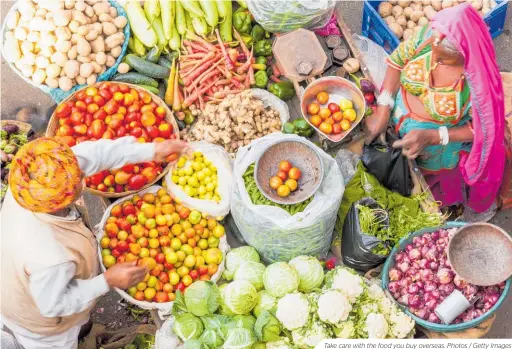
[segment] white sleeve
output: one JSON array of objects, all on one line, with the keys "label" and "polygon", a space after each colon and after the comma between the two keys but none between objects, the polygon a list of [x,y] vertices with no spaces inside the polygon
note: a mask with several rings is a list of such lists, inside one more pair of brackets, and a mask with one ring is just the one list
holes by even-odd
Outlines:
[{"label": "white sleeve", "polygon": [[78,160],[81,169],[85,176],[90,176],[103,170],[119,168],[130,163],[138,163],[153,160],[155,153],[155,143],[138,143],[135,137],[124,137],[114,140],[103,139],[95,141],[85,141],[71,148]]},{"label": "white sleeve", "polygon": [[95,299],[103,295],[110,290],[103,273],[91,279],[85,280],[72,279],[75,273],[76,267],[73,262],[68,262],[32,273],[29,280],[29,290],[39,310],[44,317],[58,317],[67,316],[81,312],[89,307]]}]

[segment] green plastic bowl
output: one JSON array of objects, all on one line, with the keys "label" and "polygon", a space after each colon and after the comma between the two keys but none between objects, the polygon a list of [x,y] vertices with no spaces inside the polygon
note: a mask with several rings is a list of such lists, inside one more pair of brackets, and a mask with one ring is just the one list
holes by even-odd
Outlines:
[{"label": "green plastic bowl", "polygon": [[[408,315],[414,319],[417,324],[424,328],[437,332],[455,332],[464,330],[475,327],[490,317],[501,305],[508,295],[511,285],[511,278],[506,281],[505,287],[498,301],[490,310],[479,317],[468,322],[447,325],[429,322],[418,317],[412,313],[404,306],[395,301],[396,304]],[[407,244],[411,243],[413,238],[428,233],[441,229],[458,228],[468,224],[464,222],[447,222],[444,226],[433,228],[426,228],[413,233],[407,237],[401,239],[398,245],[393,248],[384,265],[382,273],[382,287],[387,290],[389,281],[388,273],[390,268],[394,265],[394,256],[399,252],[403,250]]]}]

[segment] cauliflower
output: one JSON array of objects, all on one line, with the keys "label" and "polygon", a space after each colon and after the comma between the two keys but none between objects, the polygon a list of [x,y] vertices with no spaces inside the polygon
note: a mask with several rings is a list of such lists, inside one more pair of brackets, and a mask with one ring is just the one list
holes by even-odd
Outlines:
[{"label": "cauliflower", "polygon": [[355,274],[344,268],[337,268],[334,272],[332,279],[331,289],[335,289],[339,290],[347,297],[352,305],[357,299],[364,291],[364,283],[363,279],[359,276]]},{"label": "cauliflower", "polygon": [[353,321],[345,321],[340,324],[334,327],[333,330],[336,337],[337,338],[347,339],[354,338],[355,334],[356,334],[355,327]]},{"label": "cauliflower", "polygon": [[371,313],[379,313],[379,308],[377,303],[373,301],[367,301],[365,302],[360,304],[359,310],[359,314],[361,318],[365,318]]},{"label": "cauliflower", "polygon": [[369,288],[368,286],[368,294],[371,298],[375,299],[379,299],[385,297],[385,294],[381,287],[377,284],[373,283]]},{"label": "cauliflower", "polygon": [[368,339],[381,339],[386,338],[388,331],[388,324],[384,316],[384,315],[376,313],[370,313],[367,317],[365,323],[365,330],[368,334]]},{"label": "cauliflower", "polygon": [[415,324],[412,318],[407,315],[400,310],[394,305],[391,309],[389,317],[389,321],[391,325],[390,332],[390,336],[396,338],[400,339],[405,338],[414,330]]},{"label": "cauliflower", "polygon": [[289,341],[288,338],[284,338],[278,341],[266,343],[266,349],[292,349],[293,347]]},{"label": "cauliflower", "polygon": [[335,325],[347,319],[352,308],[348,300],[340,291],[336,290],[330,290],[325,292],[319,297],[318,302],[318,317],[323,321]]},{"label": "cauliflower", "polygon": [[289,330],[293,330],[304,326],[308,322],[309,316],[309,304],[308,300],[305,295],[298,293],[291,293],[286,295],[278,301],[276,315],[277,319],[281,322],[284,327]]},{"label": "cauliflower", "polygon": [[317,321],[312,321],[310,325],[306,327],[297,329],[292,332],[292,338],[295,345],[299,348],[305,349],[314,347],[323,340],[331,337],[331,336],[328,330],[324,325]]},{"label": "cauliflower", "polygon": [[379,312],[383,314],[388,318],[393,307],[393,302],[388,298],[386,296],[384,292],[381,287],[377,284],[372,284],[368,289],[368,294],[371,299],[377,303]]}]

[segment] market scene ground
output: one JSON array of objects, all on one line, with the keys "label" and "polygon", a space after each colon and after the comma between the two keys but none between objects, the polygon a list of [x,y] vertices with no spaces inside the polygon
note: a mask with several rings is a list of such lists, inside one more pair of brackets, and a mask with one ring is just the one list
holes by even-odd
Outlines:
[{"label": "market scene ground", "polygon": [[[57,106],[52,98],[38,89],[29,85],[13,72],[3,58],[0,72],[1,84],[0,106],[2,119],[12,118],[21,108],[30,108],[37,111],[38,119],[33,126],[41,128],[35,131],[43,131],[46,127],[49,119]],[[147,312],[141,315],[126,308],[126,303],[122,302],[120,296],[112,290],[100,299],[96,307],[92,310],[91,315],[93,322],[104,324],[111,329],[118,329],[141,323],[151,322],[151,315]],[[509,9],[505,24],[503,33],[498,37],[494,41],[500,72],[512,72],[512,11]],[[490,331],[486,334],[484,338],[512,338],[512,297],[511,293],[505,300],[497,313],[497,317]],[[355,33],[361,33],[363,1],[341,1],[336,5],[341,11],[348,27]],[[98,199],[86,193],[84,199],[89,208],[92,224],[99,224],[104,214],[104,208]],[[512,234],[512,209],[499,211],[490,222],[502,228]],[[10,1],[0,1],[2,22],[14,2]],[[234,241],[230,241],[228,236],[228,241],[232,247],[238,244]]]}]

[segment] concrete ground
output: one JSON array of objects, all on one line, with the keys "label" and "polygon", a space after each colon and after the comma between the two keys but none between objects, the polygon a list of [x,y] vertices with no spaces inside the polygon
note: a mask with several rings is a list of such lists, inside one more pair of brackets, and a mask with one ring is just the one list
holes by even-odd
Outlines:
[{"label": "concrete ground", "polygon": [[[40,90],[26,83],[9,68],[6,62],[2,58],[0,73],[1,83],[0,106],[2,119],[14,118],[18,110],[25,107],[33,108],[37,110],[36,122],[38,130],[44,132],[45,125],[55,107],[54,101]],[[512,10],[509,10],[503,34],[494,40],[499,65],[501,71],[512,72]],[[491,330],[486,337],[491,338],[512,338],[512,296],[509,296],[500,309],[498,316]],[[362,7],[362,1],[343,1],[338,4],[343,10],[344,18],[348,25],[354,32],[359,33],[361,29]],[[512,210],[498,212],[492,222],[512,233]],[[0,12],[2,20],[14,1],[0,1]]]}]

